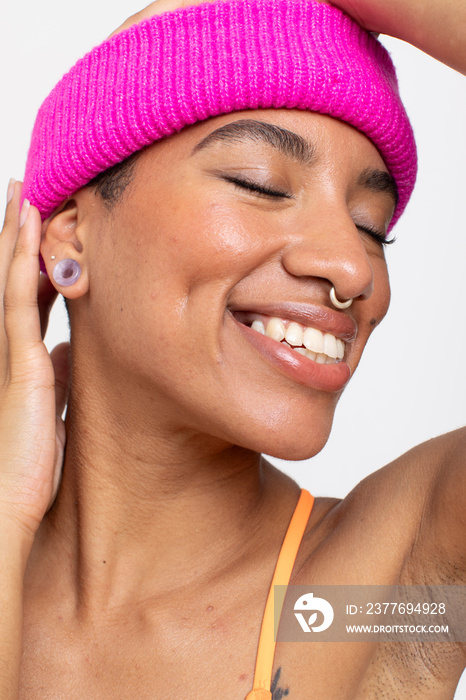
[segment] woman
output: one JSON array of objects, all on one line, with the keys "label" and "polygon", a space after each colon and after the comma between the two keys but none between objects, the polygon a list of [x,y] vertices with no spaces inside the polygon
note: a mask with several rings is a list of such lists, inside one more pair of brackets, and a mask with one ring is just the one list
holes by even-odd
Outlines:
[{"label": "woman", "polygon": [[[370,332],[386,313],[390,290],[379,236],[396,209],[393,185],[381,155],[368,138],[348,124],[315,113],[278,109],[228,113],[200,122],[144,150],[116,182],[100,180],[66,198],[45,227],[41,253],[55,285],[68,297],[73,331],[72,389],[67,420],[67,449],[62,485],[52,510],[43,517],[52,493],[52,463],[62,463],[55,441],[52,368],[39,338],[37,312],[33,304],[40,232],[38,212],[26,205],[19,214],[20,186],[13,185],[4,234],[5,322],[5,380],[2,398],[2,471],[3,619],[2,657],[9,665],[4,675],[4,697],[17,696],[20,621],[24,604],[24,649],[20,685],[20,696],[113,697],[244,697],[251,688],[258,629],[276,558],[299,494],[296,484],[260,460],[260,451],[298,460],[319,452],[327,438],[338,396],[358,362]],[[461,582],[460,484],[462,432],[418,448],[363,483],[344,502],[316,499],[294,567],[293,583],[438,583],[447,561],[453,566],[448,582]],[[277,645],[272,690],[275,697],[373,697],[382,691],[400,697],[451,697],[462,667],[462,653],[456,646],[427,656],[431,674],[410,646],[400,658],[382,645],[304,646]],[[345,361],[323,371],[301,363],[296,371],[283,368],[292,351],[285,349],[280,368],[275,347],[262,342],[246,326],[275,316],[311,328],[313,323],[346,342]],[[270,135],[286,131],[315,144],[307,159],[313,174],[271,150]],[[248,190],[227,146],[225,127],[248,120],[248,149],[235,133],[242,170],[268,180]],[[429,50],[464,70],[458,43],[434,41]],[[54,271],[64,259],[78,262],[82,274],[69,286],[66,266]],[[379,172],[378,187],[361,184],[361,173]],[[251,116],[270,140],[251,136]],[[373,24],[367,19],[368,29],[387,31],[391,24]],[[304,191],[299,208],[286,201]],[[220,128],[223,137],[214,143],[211,134]],[[354,299],[353,305],[341,310],[339,302]]]}]

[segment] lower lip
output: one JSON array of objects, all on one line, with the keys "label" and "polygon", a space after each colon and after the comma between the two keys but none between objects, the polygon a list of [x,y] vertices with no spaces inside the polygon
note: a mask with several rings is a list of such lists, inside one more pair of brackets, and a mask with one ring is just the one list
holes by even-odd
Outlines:
[{"label": "lower lip", "polygon": [[329,392],[337,392],[342,390],[348,382],[351,376],[351,370],[347,363],[342,361],[337,363],[327,364],[320,364],[299,354],[267,336],[263,335],[240,323],[232,316],[235,323],[245,338],[253,345],[256,350],[274,365],[283,373],[295,381],[311,388]]}]

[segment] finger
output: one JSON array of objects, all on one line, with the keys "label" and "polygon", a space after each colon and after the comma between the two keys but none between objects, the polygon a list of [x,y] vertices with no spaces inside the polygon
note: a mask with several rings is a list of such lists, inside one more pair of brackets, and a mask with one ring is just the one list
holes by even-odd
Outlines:
[{"label": "finger", "polygon": [[55,378],[55,386],[56,410],[57,416],[61,416],[67,404],[69,392],[69,354],[70,344],[66,342],[60,344],[54,348],[50,354],[54,370]]},{"label": "finger", "polygon": [[42,338],[44,338],[47,330],[51,310],[58,294],[57,290],[55,289],[47,275],[41,274],[39,279],[38,296],[38,304],[40,320],[41,332]]},{"label": "finger", "polygon": [[11,187],[11,180],[8,189],[8,195],[11,197],[6,206],[4,222],[0,236],[0,292],[3,298],[4,291],[15,244],[17,238],[19,226],[20,204],[22,183],[14,181]]},{"label": "finger", "polygon": [[52,481],[51,497],[47,508],[47,512],[51,508],[56,498],[59,488],[63,469],[64,453],[66,441],[66,432],[64,422],[57,415],[56,424],[56,430],[57,434],[56,445],[56,456]]},{"label": "finger", "polygon": [[19,229],[5,288],[4,301],[4,322],[10,357],[10,370],[13,376],[14,371],[31,358],[31,351],[43,353],[44,349],[40,331],[40,321],[37,302],[39,275],[39,252],[41,233],[41,220],[38,210],[25,200],[20,214]]},{"label": "finger", "polygon": [[5,212],[4,222],[0,236],[0,378],[5,376],[8,360],[8,343],[4,323],[4,293],[9,270],[18,233],[19,225],[20,206],[22,183],[10,180],[7,193],[7,204]]},{"label": "finger", "polygon": [[213,2],[216,0],[157,0],[154,2],[150,3],[147,7],[131,16],[109,36],[113,36],[123,31],[131,26],[152,16],[158,15],[184,7],[192,6],[207,2]]},{"label": "finger", "polygon": [[7,188],[7,197],[5,211],[5,220],[8,206],[14,195],[14,192],[16,181],[14,178],[11,178],[8,183]]},{"label": "finger", "polygon": [[14,198],[16,192],[18,188],[21,188],[22,184],[21,182],[18,182],[12,177],[8,183],[7,190],[7,198],[5,211],[4,222],[4,227],[7,222],[12,210],[11,203]]}]

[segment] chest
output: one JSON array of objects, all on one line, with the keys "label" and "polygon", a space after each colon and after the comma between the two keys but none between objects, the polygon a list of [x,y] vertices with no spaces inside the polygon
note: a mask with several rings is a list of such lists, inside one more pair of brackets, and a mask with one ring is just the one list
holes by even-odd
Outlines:
[{"label": "chest", "polygon": [[216,597],[199,595],[185,600],[181,597],[167,605],[158,603],[128,606],[126,610],[103,611],[100,618],[95,614],[78,617],[65,609],[43,608],[40,614],[32,610],[25,612],[20,700],[33,700],[41,698],[76,700],[154,699],[186,700],[198,698],[244,698],[252,687],[258,633],[261,619],[262,595],[240,596],[236,604]]},{"label": "chest", "polygon": [[[187,637],[184,648],[179,646],[173,655],[169,655],[148,644],[137,649],[120,638],[103,650],[95,641],[78,650],[58,643],[53,654],[45,657],[39,647],[24,666],[19,700],[33,700],[41,698],[76,700],[116,700],[146,700],[199,700],[243,700],[252,687],[254,656],[251,644],[239,641],[206,647]],[[304,700],[421,700],[453,700],[455,684],[435,679],[421,662],[422,651],[412,646],[401,650],[392,644],[375,648],[344,648],[329,644],[304,650],[277,649],[273,673],[273,700],[285,698]],[[436,657],[439,667],[446,669],[453,650],[445,648]]]},{"label": "chest", "polygon": [[[113,619],[83,628],[52,617],[25,627],[20,700],[35,700],[40,698],[76,700],[135,700],[199,700],[243,700],[252,687],[262,609],[258,599],[238,605],[237,612],[205,609],[201,615],[182,607],[158,618],[128,614],[125,619]],[[458,652],[448,644],[438,644],[429,649],[407,644],[313,643],[277,643],[273,669],[273,700],[421,700],[451,700],[454,695],[454,679],[458,672]]]},{"label": "chest", "polygon": [[[24,648],[20,700],[96,700],[154,700],[243,700],[252,688],[259,634],[270,577],[269,566],[261,573],[243,574],[232,583],[219,582],[217,589],[186,596],[182,595],[163,604],[147,601],[142,605],[131,604],[117,613],[97,612],[83,620],[56,605],[53,596],[41,610],[32,601],[25,611]],[[455,686],[462,669],[462,655],[460,649],[445,643],[423,646],[410,643],[284,643],[276,645],[272,677],[273,700],[453,700]],[[364,527],[365,536],[332,527],[314,541],[312,536],[304,540],[295,565],[293,583],[303,585],[324,584],[411,583],[422,575],[414,558],[409,563],[409,577],[403,570],[404,550],[393,547],[393,538],[373,527]]]}]

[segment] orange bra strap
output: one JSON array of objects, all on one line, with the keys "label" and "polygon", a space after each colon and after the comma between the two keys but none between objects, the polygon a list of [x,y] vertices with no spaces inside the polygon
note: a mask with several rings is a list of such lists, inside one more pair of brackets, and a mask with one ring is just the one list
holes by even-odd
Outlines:
[{"label": "orange bra strap", "polygon": [[282,545],[269,591],[261,627],[254,678],[253,689],[247,696],[245,700],[266,700],[272,696],[270,692],[277,631],[286,591],[284,588],[280,596],[275,596],[275,585],[287,586],[289,582],[296,557],[314,502],[313,496],[306,490],[302,489],[301,494],[290,522]]}]

